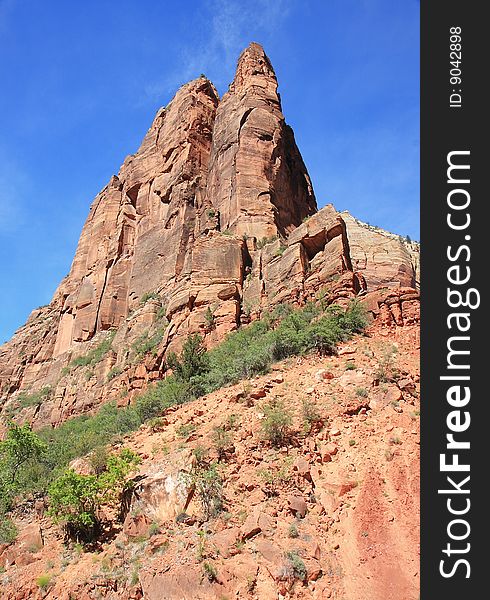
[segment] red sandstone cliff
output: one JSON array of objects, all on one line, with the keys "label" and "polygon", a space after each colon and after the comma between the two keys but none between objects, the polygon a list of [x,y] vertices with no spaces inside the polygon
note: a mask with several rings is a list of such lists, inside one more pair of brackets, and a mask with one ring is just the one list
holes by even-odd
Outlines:
[{"label": "red sandstone cliff", "polygon": [[[63,546],[59,532],[50,519],[23,506],[14,514],[20,533],[15,543],[0,546],[2,594],[8,599],[49,598],[56,600],[106,598],[114,600],[247,598],[254,600],[285,598],[356,600],[417,599],[419,351],[418,245],[362,223],[329,205],[318,211],[310,178],[282,112],[274,71],[262,48],[254,43],[241,54],[234,80],[221,100],[210,82],[202,77],[183,86],[166,108],[159,111],[136,154],[130,156],[92,203],[71,268],[48,306],[35,310],[10,341],[0,348],[0,416],[54,427],[71,416],[86,413],[111,400],[127,405],[150,383],[163,377],[168,349],[177,349],[189,333],[201,332],[208,347],[280,303],[302,305],[313,298],[342,304],[357,296],[373,318],[369,334],[341,345],[337,356],[300,358],[275,365],[273,373],[251,380],[248,403],[242,382],[167,411],[156,427],[145,425],[122,442],[142,457],[137,490],[125,523],[93,552]],[[180,476],[188,472],[193,450],[200,444],[212,449],[213,430],[233,422],[233,448],[223,468],[227,512],[203,525]],[[283,398],[294,413],[294,428],[300,433],[303,402],[316,404],[322,416],[322,426],[297,437],[291,447],[272,450],[261,440],[262,399]],[[19,403],[20,393],[48,390],[34,407]],[[388,359],[396,365],[397,377],[381,381],[380,369]],[[291,551],[301,558],[305,571],[303,580],[293,571]],[[209,562],[217,572],[211,580],[202,567]],[[49,583],[43,588],[35,579],[49,574]],[[95,361],[82,360],[104,347]]]},{"label": "red sandstone cliff", "polygon": [[[283,302],[301,304],[321,294],[328,302],[337,302],[384,287],[416,288],[417,268],[409,249],[394,236],[363,227],[347,213],[339,215],[330,204],[318,212],[311,182],[290,128],[286,126],[277,89],[277,81],[269,59],[259,44],[251,44],[240,56],[234,80],[221,100],[212,84],[203,77],[182,86],[168,106],[158,112],[137,153],[126,158],[120,170],[94,200],[80,238],[70,272],[57,289],[50,304],[33,312],[26,323],[0,350],[0,405],[10,414],[16,411],[16,396],[20,390],[29,393],[49,386],[51,391],[41,406],[25,410],[20,416],[38,424],[57,423],[71,415],[82,413],[112,398],[120,404],[129,402],[148,382],[161,376],[167,349],[178,348],[188,334],[200,331],[209,346],[218,342],[227,333],[256,317],[263,310]],[[70,368],[75,358],[86,355],[109,335],[114,336],[110,350],[93,369]],[[158,346],[152,354],[136,359],[131,349],[141,335],[158,339]],[[109,371],[118,375],[107,380]]]}]

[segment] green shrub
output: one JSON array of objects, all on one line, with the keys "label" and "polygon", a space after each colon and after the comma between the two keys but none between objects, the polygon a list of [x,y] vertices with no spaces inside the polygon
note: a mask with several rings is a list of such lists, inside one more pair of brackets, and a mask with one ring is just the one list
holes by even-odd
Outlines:
[{"label": "green shrub", "polygon": [[117,507],[123,491],[127,484],[127,477],[140,460],[136,454],[126,448],[117,455],[108,456],[105,470],[99,474],[93,475],[87,475],[77,474],[73,469],[69,469],[52,482],[49,488],[49,508],[48,513],[56,523],[60,523],[64,528],[67,537],[80,541],[90,541],[96,537],[100,530],[100,520],[98,514],[100,508],[104,503]]},{"label": "green shrub", "polygon": [[145,305],[148,301],[152,299],[160,301],[161,298],[159,294],[155,292],[147,292],[145,293],[144,293],[140,300],[140,305]]},{"label": "green shrub", "polygon": [[163,328],[159,328],[156,332],[150,335],[148,331],[145,332],[136,339],[132,345],[132,349],[138,358],[143,358],[146,354],[151,353],[154,355],[156,355],[158,347],[161,342],[163,338],[164,330]]},{"label": "green shrub", "polygon": [[47,446],[39,437],[36,433],[32,431],[30,425],[26,423],[20,426],[15,423],[11,423],[7,431],[5,439],[0,442],[0,478],[14,489],[18,483],[18,479],[19,471],[27,464],[34,463],[40,459],[47,450]]},{"label": "green shrub", "polygon": [[205,373],[208,369],[208,359],[206,350],[203,344],[203,339],[199,334],[195,334],[188,337],[183,346],[182,351],[178,357],[175,353],[170,353],[167,362],[168,365],[173,371],[177,380],[186,383],[191,383],[194,378]]},{"label": "green shrub", "polygon": [[305,428],[306,432],[310,432],[313,426],[318,423],[322,423],[323,418],[319,411],[316,403],[309,398],[302,400],[302,415]]},{"label": "green shrub", "polygon": [[257,249],[261,249],[266,246],[266,245],[275,241],[278,239],[278,235],[274,235],[269,237],[265,237],[261,239],[256,241],[256,247]]},{"label": "green shrub", "polygon": [[0,544],[10,544],[14,542],[18,534],[17,528],[15,524],[11,519],[0,513]]},{"label": "green shrub", "polygon": [[77,474],[74,470],[69,469],[52,483],[49,489],[49,500],[50,506],[48,513],[53,519],[55,523],[60,523],[64,526],[66,535],[80,541],[88,541],[94,539],[99,532],[100,524],[97,512],[101,505],[100,492],[97,475],[85,475]]},{"label": "green shrub", "polygon": [[267,404],[263,406],[265,417],[261,424],[263,437],[274,446],[279,447],[287,443],[291,434],[292,416],[282,400],[274,399]]},{"label": "green shrub", "polygon": [[215,322],[215,318],[212,309],[208,306],[204,316],[207,327],[210,329],[214,328]]},{"label": "green shrub", "polygon": [[195,462],[188,476],[186,477],[188,485],[192,486],[203,510],[205,520],[217,515],[223,509],[223,482],[216,462],[209,463],[207,459],[207,452],[203,449],[196,449],[195,454]]},{"label": "green shrub", "polygon": [[303,560],[296,551],[287,552],[286,557],[292,569],[294,576],[301,581],[305,581],[307,574],[307,570]]},{"label": "green shrub", "polygon": [[42,590],[46,590],[50,585],[52,581],[52,576],[48,574],[44,574],[37,577],[36,582],[37,586]]},{"label": "green shrub", "polygon": [[393,345],[385,349],[377,367],[376,375],[380,382],[386,383],[398,381],[400,374],[398,369],[396,366],[396,362],[397,348]]},{"label": "green shrub", "polygon": [[48,400],[51,394],[52,390],[50,386],[45,386],[40,391],[29,394],[25,393],[21,393],[17,398],[20,407],[23,408],[34,406],[40,406],[44,401]]},{"label": "green shrub", "polygon": [[118,366],[113,366],[109,371],[107,375],[107,380],[110,381],[122,373],[122,368]]},{"label": "green shrub", "polygon": [[96,475],[103,473],[107,468],[108,461],[109,457],[109,453],[107,447],[103,446],[99,446],[94,449],[90,454],[88,458],[91,467]]},{"label": "green shrub", "polygon": [[210,582],[213,582],[218,580],[218,576],[216,567],[210,563],[208,562],[204,562],[203,565],[203,570],[204,574]]},{"label": "green shrub", "polygon": [[71,367],[94,365],[101,361],[104,356],[111,350],[112,346],[112,342],[115,335],[115,331],[111,331],[104,340],[99,343],[96,347],[91,350],[86,354],[78,357],[73,360],[70,364]]},{"label": "green shrub", "polygon": [[146,392],[138,397],[135,403],[135,409],[141,423],[160,415],[167,408],[174,405],[181,404],[194,398],[190,384],[176,380],[175,376],[170,376],[163,380],[158,382],[148,388]]},{"label": "green shrub", "polygon": [[293,523],[289,526],[288,533],[288,537],[293,538],[297,538],[299,537],[299,533],[297,527],[295,523]]},{"label": "green shrub", "polygon": [[232,437],[229,431],[223,426],[218,426],[213,429],[212,438],[213,444],[217,452],[218,456],[218,460],[224,459],[233,449],[233,444]]}]

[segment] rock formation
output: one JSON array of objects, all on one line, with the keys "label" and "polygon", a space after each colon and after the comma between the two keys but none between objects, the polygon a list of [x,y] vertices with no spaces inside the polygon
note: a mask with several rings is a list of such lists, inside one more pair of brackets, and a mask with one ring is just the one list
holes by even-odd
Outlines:
[{"label": "rock formation", "polygon": [[[260,45],[253,43],[241,54],[233,82],[221,100],[211,82],[202,77],[182,86],[168,106],[159,110],[137,153],[126,158],[119,172],[95,198],[82,232],[70,272],[58,287],[50,304],[33,312],[26,323],[0,350],[0,403],[7,415],[17,412],[17,394],[49,389],[42,402],[21,412],[35,424],[58,423],[71,415],[86,412],[106,401],[130,402],[149,382],[163,375],[167,351],[178,349],[188,334],[200,332],[209,346],[278,303],[302,304],[321,295],[328,302],[341,302],[381,287],[416,287],[415,250],[392,235],[361,224],[347,213],[338,214],[331,204],[318,211],[311,183],[291,130],[284,122],[274,69]],[[73,368],[105,343],[108,349],[101,359],[85,369]],[[143,356],[134,349],[142,339],[152,340],[153,351]],[[397,314],[391,322],[401,324]]]},{"label": "rock formation", "polygon": [[[282,303],[302,306],[311,300],[344,305],[358,297],[372,318],[368,334],[340,344],[337,355],[299,357],[275,363],[271,372],[172,407],[123,438],[110,440],[108,451],[129,447],[142,461],[120,504],[121,517],[93,547],[64,546],[59,529],[45,511],[45,499],[24,497],[10,513],[19,531],[16,540],[0,541],[2,598],[157,600],[236,598],[270,600],[285,598],[356,600],[416,600],[418,593],[419,388],[418,365],[419,332],[418,245],[363,223],[327,204],[319,211],[305,165],[283,116],[274,71],[261,46],[252,43],[240,56],[234,80],[221,100],[212,84],[204,76],[183,86],[166,108],[159,110],[137,153],[130,156],[93,202],[70,270],[49,305],[34,310],[28,320],[0,350],[0,431],[8,419],[55,427],[72,416],[93,412],[108,401],[127,406],[150,384],[165,377],[167,354],[179,349],[188,335],[199,331],[208,347]],[[203,449],[220,469],[224,511],[210,520],[203,517],[193,469]],[[287,447],[273,448],[264,438],[265,403],[280,398],[290,412],[292,437]],[[69,464],[80,474],[94,474],[96,464],[85,455]],[[226,460],[216,444],[216,432],[227,435]]]},{"label": "rock formation", "polygon": [[369,288],[406,286],[420,288],[420,260],[419,245],[408,238],[404,238],[358,220],[345,211],[340,214],[346,225],[349,241],[351,258],[354,270],[361,272]]}]

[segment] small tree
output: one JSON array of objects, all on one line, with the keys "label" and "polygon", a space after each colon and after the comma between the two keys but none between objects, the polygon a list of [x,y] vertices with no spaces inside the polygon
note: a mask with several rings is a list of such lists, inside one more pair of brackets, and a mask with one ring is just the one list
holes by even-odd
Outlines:
[{"label": "small tree", "polygon": [[63,526],[67,537],[85,542],[93,540],[99,533],[101,526],[101,522],[98,514],[101,506],[105,504],[116,507],[120,504],[121,498],[129,483],[127,477],[140,459],[135,453],[127,449],[123,449],[118,455],[112,455],[107,458],[106,470],[97,475],[83,475],[76,473],[72,468],[66,471],[52,483],[49,489],[49,502],[50,506],[48,512],[55,522]]},{"label": "small tree", "polygon": [[209,369],[208,357],[203,343],[203,339],[199,334],[195,334],[188,337],[183,346],[182,351],[178,357],[175,353],[170,353],[167,360],[167,364],[174,372],[177,380],[187,383],[192,382],[193,378],[203,374]]},{"label": "small tree", "polygon": [[96,536],[100,527],[100,523],[97,513],[101,503],[99,483],[97,475],[79,475],[73,469],[69,469],[52,483],[49,489],[49,499],[50,505],[48,513],[53,519],[55,523],[60,523],[64,527],[66,536],[81,541],[89,541]]},{"label": "small tree", "polygon": [[11,423],[4,440],[0,442],[0,456],[2,464],[2,471],[7,471],[11,486],[15,484],[19,470],[22,466],[31,461],[38,460],[46,452],[47,448],[46,444],[32,430],[29,424],[25,422],[21,427],[15,423]]}]

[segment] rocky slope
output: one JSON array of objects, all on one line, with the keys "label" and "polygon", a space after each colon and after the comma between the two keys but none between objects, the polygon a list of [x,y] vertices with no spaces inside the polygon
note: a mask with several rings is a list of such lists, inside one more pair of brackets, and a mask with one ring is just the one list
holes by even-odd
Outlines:
[{"label": "rocky slope", "polygon": [[[0,564],[7,568],[2,578],[3,597],[18,600],[44,598],[55,600],[108,598],[117,599],[180,600],[238,598],[265,600],[288,598],[354,600],[414,600],[418,599],[419,431],[418,324],[394,328],[375,325],[366,337],[359,337],[341,346],[337,357],[294,359],[278,363],[271,374],[219,391],[191,403],[167,411],[157,425],[144,427],[118,444],[135,450],[142,458],[138,488],[124,525],[116,527],[111,538],[89,551],[63,545],[59,531],[42,512],[19,508],[16,516],[22,533],[16,543],[0,551]],[[183,475],[191,470],[194,448],[208,447],[213,459],[218,457],[212,431],[218,426],[228,428],[231,444],[219,463],[224,481],[224,511],[217,517],[203,522],[200,504],[191,499]],[[272,448],[262,438],[263,404],[273,398],[282,398],[294,415],[292,444],[279,449]],[[318,409],[319,421],[309,431],[303,424],[303,401]]]},{"label": "rocky slope", "polygon": [[[21,533],[16,544],[0,549],[0,566],[6,568],[3,592],[6,598],[241,598],[336,598],[373,600],[417,597],[418,351],[419,291],[418,245],[364,224],[330,205],[318,210],[309,175],[282,112],[274,71],[261,46],[253,43],[241,54],[230,90],[220,99],[212,83],[203,77],[186,84],[156,116],[138,151],[129,157],[93,202],[68,276],[61,282],[50,304],[33,311],[28,320],[0,350],[0,408],[2,420],[30,421],[34,428],[57,425],[72,416],[92,412],[108,401],[128,406],[149,384],[164,377],[168,352],[179,349],[189,334],[199,332],[209,348],[279,304],[302,305],[311,300],[344,305],[357,296],[373,318],[370,337],[359,337],[329,360],[317,357],[281,363],[271,376],[255,379],[246,394],[242,383],[164,414],[160,430],[144,428],[123,442],[142,456],[140,497],[122,528],[91,554],[65,548],[55,527],[41,513],[21,512],[16,516]],[[192,449],[200,443],[210,447],[210,431],[236,415],[232,430],[233,450],[223,462],[227,515],[203,524],[178,474],[189,469]],[[295,444],[276,452],[260,439],[261,400],[274,396],[286,398],[295,414]],[[316,402],[324,425],[304,436],[300,421],[302,399]],[[388,355],[396,356],[400,378],[380,382],[379,370]],[[294,555],[302,560],[308,576],[299,579],[294,573]],[[48,572],[48,585],[38,586],[35,578]],[[209,562],[218,576],[202,571]],[[185,508],[186,520],[175,522]]]}]

